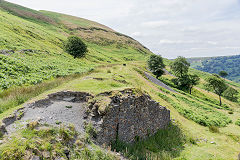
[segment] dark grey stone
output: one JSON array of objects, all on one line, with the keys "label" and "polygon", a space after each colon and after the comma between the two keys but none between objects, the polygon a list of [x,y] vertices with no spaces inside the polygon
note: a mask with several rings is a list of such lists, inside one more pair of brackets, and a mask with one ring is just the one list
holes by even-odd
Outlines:
[{"label": "dark grey stone", "polygon": [[140,96],[135,96],[131,91],[127,90],[123,92],[123,96],[115,96],[111,97],[112,101],[109,106],[110,110],[106,114],[102,116],[102,122],[100,126],[99,125],[100,130],[97,137],[97,142],[101,144],[105,144],[109,145],[111,141],[115,141],[117,136],[119,140],[130,143],[136,141],[134,140],[138,137],[143,139],[150,135],[155,134],[159,129],[163,129],[169,124],[170,120],[170,111],[165,108],[161,106],[155,101],[151,100],[149,96],[144,94]]}]

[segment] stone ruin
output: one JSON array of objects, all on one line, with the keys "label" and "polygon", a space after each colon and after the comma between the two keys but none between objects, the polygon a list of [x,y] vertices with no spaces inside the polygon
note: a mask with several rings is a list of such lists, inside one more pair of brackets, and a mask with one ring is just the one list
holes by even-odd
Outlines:
[{"label": "stone ruin", "polygon": [[143,139],[149,136],[155,134],[159,129],[163,129],[169,124],[170,120],[170,111],[164,107],[159,105],[156,101],[151,100],[150,96],[141,93],[140,95],[136,94],[134,90],[125,90],[118,93],[121,93],[111,96],[112,92],[102,94],[102,96],[109,96],[110,102],[106,108],[106,111],[102,113],[95,111],[100,107],[98,102],[92,102],[92,111],[96,114],[91,114],[90,119],[96,119],[98,130],[97,142],[101,144],[109,144],[117,138],[121,141],[130,143],[135,141],[137,137]]},{"label": "stone ruin", "polygon": [[[108,92],[93,96],[87,93],[83,92],[76,92],[66,91],[54,93],[49,95],[48,98],[34,102],[35,103],[28,104],[23,108],[16,111],[10,116],[4,119],[1,124],[0,130],[3,134],[7,132],[6,127],[13,125],[15,121],[23,119],[24,121],[24,116],[28,114],[29,107],[31,110],[35,108],[45,110],[56,102],[72,103],[76,103],[74,107],[81,108],[82,112],[74,125],[85,124],[84,121],[88,123],[92,123],[97,131],[97,135],[95,141],[99,144],[104,144],[108,145],[117,138],[122,141],[129,143],[134,142],[138,138],[144,139],[145,138],[156,133],[159,129],[163,129],[169,124],[170,120],[170,111],[164,107],[159,105],[156,101],[151,100],[150,96],[143,93],[136,93],[136,90],[131,89],[127,89],[122,91],[116,92]],[[84,130],[84,126],[76,126],[77,131],[81,132]],[[70,115],[68,118],[77,118]],[[64,106],[58,106],[64,108]],[[71,108],[67,109],[71,111]],[[79,121],[83,121],[83,122],[79,123]],[[76,116],[76,112],[74,115]],[[76,111],[74,110],[72,112]]]}]

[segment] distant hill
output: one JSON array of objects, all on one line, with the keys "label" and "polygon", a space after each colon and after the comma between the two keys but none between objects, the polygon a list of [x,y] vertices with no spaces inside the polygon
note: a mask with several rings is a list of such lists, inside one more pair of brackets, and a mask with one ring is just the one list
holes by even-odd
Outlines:
[{"label": "distant hill", "polygon": [[213,73],[217,73],[218,75],[219,71],[225,70],[229,75],[227,77],[227,79],[237,82],[240,82],[240,55],[235,55],[233,56],[228,56],[212,57],[194,58],[189,58],[188,60],[193,68],[206,72]]}]

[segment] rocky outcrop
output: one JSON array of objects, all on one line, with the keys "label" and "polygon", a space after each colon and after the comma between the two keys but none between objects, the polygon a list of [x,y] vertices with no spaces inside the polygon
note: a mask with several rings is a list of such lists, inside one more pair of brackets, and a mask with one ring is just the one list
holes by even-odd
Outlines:
[{"label": "rocky outcrop", "polygon": [[[169,124],[170,120],[170,111],[165,108],[166,107],[160,106],[156,101],[151,100],[150,96],[143,94],[139,95],[135,94],[133,90],[123,90],[120,95],[118,94],[111,97],[111,101],[106,109],[107,111],[102,115],[98,115],[102,117],[98,121],[98,131],[97,142],[101,144],[109,144],[117,138],[121,141],[128,142],[133,142],[138,139],[142,139],[154,134],[160,129],[164,128]],[[97,117],[97,115],[94,116]]]}]

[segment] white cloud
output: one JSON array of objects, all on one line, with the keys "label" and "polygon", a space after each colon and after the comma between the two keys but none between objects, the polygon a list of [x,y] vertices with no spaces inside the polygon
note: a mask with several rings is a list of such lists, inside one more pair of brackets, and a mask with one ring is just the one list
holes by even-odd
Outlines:
[{"label": "white cloud", "polygon": [[193,41],[189,41],[175,40],[171,40],[163,39],[159,41],[159,44],[189,44],[198,43],[198,42],[191,40]]},{"label": "white cloud", "polygon": [[161,21],[153,21],[143,22],[141,25],[144,27],[153,28],[157,28],[163,26],[165,26],[169,24],[169,21],[159,20]]},{"label": "white cloud", "polygon": [[213,45],[217,45],[219,43],[212,41],[207,41],[207,43]]},{"label": "white cloud", "polygon": [[130,35],[134,37],[138,37],[142,36],[142,33],[141,32],[134,32]]}]

